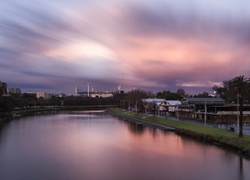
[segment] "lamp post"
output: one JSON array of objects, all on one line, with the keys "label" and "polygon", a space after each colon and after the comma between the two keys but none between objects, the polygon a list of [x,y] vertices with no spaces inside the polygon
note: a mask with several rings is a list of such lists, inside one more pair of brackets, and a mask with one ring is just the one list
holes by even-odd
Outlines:
[{"label": "lamp post", "polygon": [[207,114],[207,106],[205,101],[204,103],[204,124],[206,127]]},{"label": "lamp post", "polygon": [[138,113],[138,108],[137,99],[136,102],[136,113]]},{"label": "lamp post", "polygon": [[237,93],[237,128],[239,125],[239,93]]}]

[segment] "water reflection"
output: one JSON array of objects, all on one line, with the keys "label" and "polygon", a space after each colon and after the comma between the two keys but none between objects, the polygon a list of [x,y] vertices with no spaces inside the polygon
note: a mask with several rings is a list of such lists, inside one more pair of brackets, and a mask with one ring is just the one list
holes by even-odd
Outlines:
[{"label": "water reflection", "polygon": [[7,136],[6,132],[7,134],[8,124],[9,126],[9,121],[4,121],[0,122],[0,148],[5,145],[2,144],[6,141],[4,141],[7,137],[5,136]]},{"label": "water reflection", "polygon": [[220,179],[248,179],[250,176],[249,167],[250,169],[250,161],[230,152],[223,150],[211,145],[203,144],[188,138],[182,137],[171,132],[163,131],[147,127],[116,118],[103,112],[78,112],[67,112],[50,115],[21,118],[20,120],[11,122],[0,131],[0,179],[111,179]]},{"label": "water reflection", "polygon": [[129,124],[128,127],[131,133],[133,133],[139,135],[141,134],[142,135],[144,131],[144,125],[140,124],[139,124],[132,122],[129,121],[128,124]]}]

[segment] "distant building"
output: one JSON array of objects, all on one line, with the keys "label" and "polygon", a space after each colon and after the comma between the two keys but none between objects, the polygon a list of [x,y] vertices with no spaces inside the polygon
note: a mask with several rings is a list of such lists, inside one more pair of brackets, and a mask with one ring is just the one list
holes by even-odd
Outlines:
[{"label": "distant building", "polygon": [[142,102],[145,109],[145,113],[155,113],[157,110],[157,104],[160,104],[164,102],[165,100],[166,99],[151,98],[147,99],[141,99]]},{"label": "distant building", "polygon": [[182,104],[178,106],[177,115],[178,117],[185,118],[202,119],[206,119],[209,113],[212,113],[211,115],[213,115],[211,117],[215,116],[213,113],[218,111],[218,109],[219,109],[225,105],[225,100],[224,100],[220,98],[185,98],[181,100]]},{"label": "distant building", "polygon": [[117,89],[118,94],[124,94],[124,90],[123,92],[122,88],[120,84],[118,87],[118,91]]},{"label": "distant building", "polygon": [[7,94],[7,84],[5,82],[1,82],[0,80],[0,94]]},{"label": "distant building", "polygon": [[156,104],[159,116],[160,115],[164,115],[164,114],[166,115],[175,116],[175,113],[178,108],[179,105],[181,105],[181,101],[175,100],[166,100],[164,101]]},{"label": "distant building", "polygon": [[86,91],[80,91],[78,87],[75,87],[75,96],[81,96],[88,97],[89,94],[89,90],[88,92]]},{"label": "distant building", "polygon": [[106,98],[113,97],[113,94],[110,92],[99,92],[95,93],[91,92],[90,95],[90,97],[95,97],[93,98],[97,97]]},{"label": "distant building", "polygon": [[19,88],[15,88],[11,87],[13,88],[8,88],[8,93],[11,94],[21,94],[21,89]]},{"label": "distant building", "polygon": [[90,89],[89,84],[88,87],[87,91],[80,91],[78,87],[75,87],[75,96],[90,97],[95,98],[97,97],[102,98],[106,98],[113,97],[113,92],[107,91],[94,92],[94,90],[92,87],[90,92]]},{"label": "distant building", "polygon": [[49,99],[52,95],[52,94],[44,92],[38,92],[37,91],[36,96],[39,100],[39,98]]},{"label": "distant building", "polygon": [[146,113],[156,113],[160,115],[168,115],[175,116],[176,109],[178,109],[178,106],[181,105],[181,101],[175,100],[169,100],[154,98],[151,98],[147,99],[141,99],[141,100],[143,103],[145,110]]}]

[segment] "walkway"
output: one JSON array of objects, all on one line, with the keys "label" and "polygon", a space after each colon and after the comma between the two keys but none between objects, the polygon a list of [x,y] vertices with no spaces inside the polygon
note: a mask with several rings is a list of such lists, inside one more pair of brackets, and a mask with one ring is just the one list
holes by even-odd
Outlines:
[{"label": "walkway", "polygon": [[[238,124],[228,124],[227,126],[223,124],[220,124],[212,122],[206,122],[206,125],[209,126],[216,127],[224,129],[226,129],[230,130],[230,127],[233,127],[235,131],[234,132],[238,134],[239,133],[239,129],[237,125]],[[167,118],[169,119],[179,121],[183,121],[192,123],[196,124],[205,125],[204,121],[200,121],[191,119],[178,118],[169,116],[158,116],[161,117]],[[244,122],[243,129],[243,134],[246,135],[250,135],[250,126],[245,124]]]}]

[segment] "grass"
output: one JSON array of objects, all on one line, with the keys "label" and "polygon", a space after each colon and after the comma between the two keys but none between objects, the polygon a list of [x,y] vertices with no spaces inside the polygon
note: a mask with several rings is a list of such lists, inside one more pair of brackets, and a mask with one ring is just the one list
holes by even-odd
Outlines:
[{"label": "grass", "polygon": [[238,137],[238,134],[229,131],[224,129],[196,124],[191,123],[182,121],[171,120],[166,118],[160,117],[144,114],[138,114],[133,112],[125,111],[121,110],[123,109],[113,108],[115,109],[110,109],[109,111],[116,114],[140,119],[146,121],[171,127],[176,128],[177,132],[178,133],[187,135],[191,136],[195,138],[203,139],[203,140],[216,142],[220,144],[226,145],[234,148],[245,153],[246,155],[250,157],[250,136],[248,135],[244,135],[244,137]]}]

